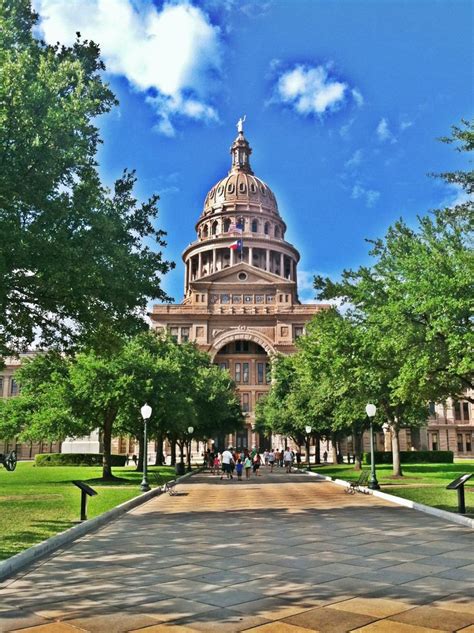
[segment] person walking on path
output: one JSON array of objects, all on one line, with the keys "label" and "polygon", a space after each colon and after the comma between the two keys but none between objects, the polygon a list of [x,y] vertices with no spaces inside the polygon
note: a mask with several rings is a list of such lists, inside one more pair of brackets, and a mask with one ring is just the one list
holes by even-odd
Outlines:
[{"label": "person walking on path", "polygon": [[222,474],[220,478],[222,480],[225,473],[227,478],[228,479],[233,479],[232,470],[233,458],[232,447],[230,447],[222,453]]},{"label": "person walking on path", "polygon": [[237,477],[240,482],[242,480],[242,476],[243,468],[242,460],[239,458],[237,462],[236,467]]},{"label": "person walking on path", "polygon": [[259,471],[261,463],[261,457],[259,453],[256,453],[256,454],[253,460],[253,470],[255,474],[255,476],[259,476]]},{"label": "person walking on path", "polygon": [[250,456],[247,454],[245,458],[244,463],[246,478],[247,480],[250,479],[250,475],[252,466],[252,462]]},{"label": "person walking on path", "polygon": [[287,473],[290,473],[291,471],[293,459],[293,454],[290,450],[289,448],[286,448],[283,455],[283,459],[285,467]]},{"label": "person walking on path", "polygon": [[270,472],[272,473],[276,458],[274,449],[272,448],[269,453],[268,460],[270,468]]}]

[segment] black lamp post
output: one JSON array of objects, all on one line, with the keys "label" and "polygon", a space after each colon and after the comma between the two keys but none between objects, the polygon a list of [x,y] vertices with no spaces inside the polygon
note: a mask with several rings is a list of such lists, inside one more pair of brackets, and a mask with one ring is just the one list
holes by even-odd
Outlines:
[{"label": "black lamp post", "polygon": [[143,466],[143,474],[142,481],[140,487],[141,491],[144,492],[151,490],[147,479],[147,461],[148,457],[147,436],[147,420],[151,417],[152,409],[147,403],[141,407],[141,414],[144,421],[144,433]]},{"label": "black lamp post", "polygon": [[188,464],[187,471],[190,472],[192,471],[191,462],[191,450],[192,434],[194,430],[194,426],[189,426],[187,430],[189,435],[188,444],[187,460]]},{"label": "black lamp post", "polygon": [[366,407],[366,413],[369,418],[370,422],[370,440],[371,462],[371,472],[368,484],[368,488],[374,490],[380,490],[380,486],[377,480],[376,476],[376,472],[374,452],[373,420],[375,416],[376,412],[376,405],[369,403]]}]

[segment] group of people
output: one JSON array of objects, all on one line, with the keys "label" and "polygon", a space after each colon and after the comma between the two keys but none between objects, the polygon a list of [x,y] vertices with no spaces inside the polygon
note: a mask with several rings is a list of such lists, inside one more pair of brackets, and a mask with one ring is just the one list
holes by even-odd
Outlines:
[{"label": "group of people", "polygon": [[291,472],[295,459],[299,465],[302,456],[289,448],[265,450],[262,455],[257,448],[253,448],[250,452],[246,447],[242,451],[235,450],[230,446],[220,454],[219,451],[208,449],[204,455],[204,460],[206,467],[210,470],[211,474],[219,475],[221,480],[224,478],[233,479],[235,473],[238,480],[242,480],[245,473],[245,479],[250,479],[252,471],[255,476],[259,476],[262,464],[273,472],[274,466],[284,467],[287,473]]}]

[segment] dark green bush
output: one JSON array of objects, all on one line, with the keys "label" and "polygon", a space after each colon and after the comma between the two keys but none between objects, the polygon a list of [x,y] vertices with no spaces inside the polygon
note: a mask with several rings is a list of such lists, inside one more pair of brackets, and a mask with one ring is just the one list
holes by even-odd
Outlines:
[{"label": "dark green bush", "polygon": [[[35,465],[43,467],[44,466],[102,466],[103,454],[64,453],[51,453],[49,454],[39,454],[35,456]],[[125,466],[126,456],[124,455],[111,455],[111,466]]]},{"label": "dark green bush", "polygon": [[[454,457],[454,453],[451,451],[426,451],[401,451],[400,454],[401,463],[453,463]],[[374,455],[376,464],[391,464],[393,460],[391,451],[375,451]],[[363,453],[363,464],[371,464],[370,453]]]}]

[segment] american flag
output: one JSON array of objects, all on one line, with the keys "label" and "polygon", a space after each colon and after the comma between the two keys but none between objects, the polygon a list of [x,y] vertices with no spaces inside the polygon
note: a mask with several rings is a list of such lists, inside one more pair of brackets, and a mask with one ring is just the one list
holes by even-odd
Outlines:
[{"label": "american flag", "polygon": [[236,232],[240,234],[242,233],[244,226],[243,221],[239,219],[236,223],[232,222],[229,226],[229,233],[234,233]]}]

